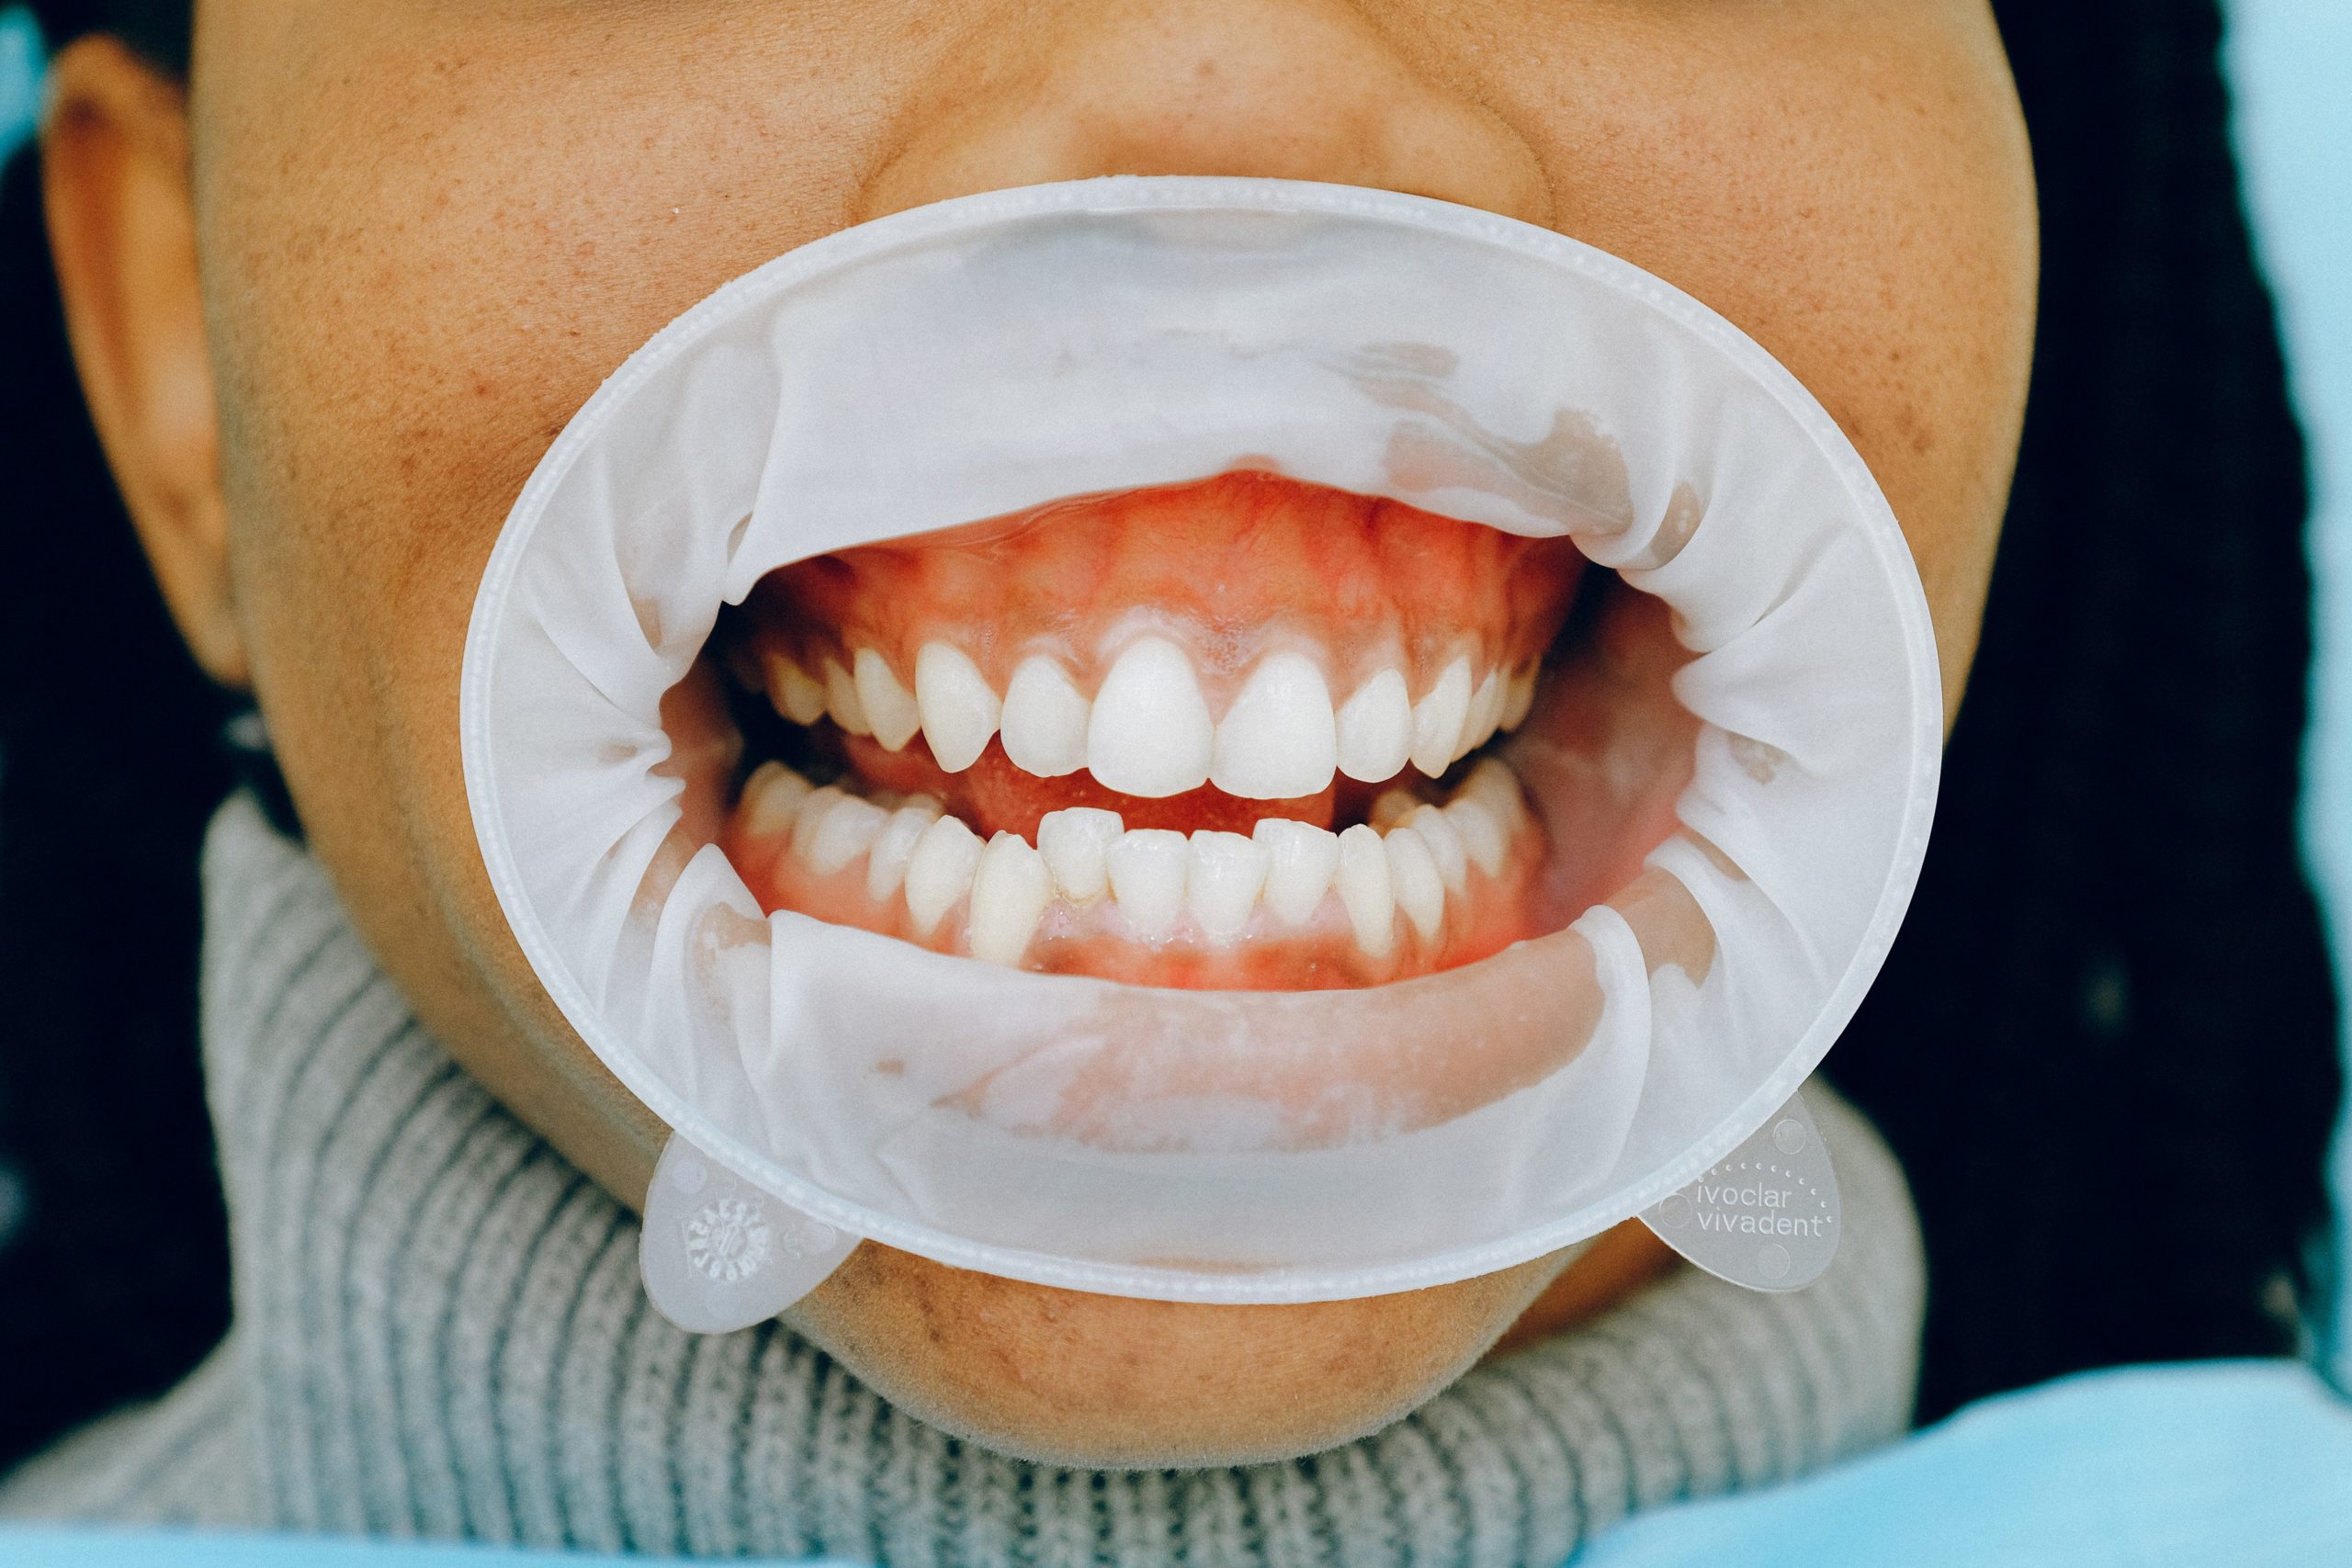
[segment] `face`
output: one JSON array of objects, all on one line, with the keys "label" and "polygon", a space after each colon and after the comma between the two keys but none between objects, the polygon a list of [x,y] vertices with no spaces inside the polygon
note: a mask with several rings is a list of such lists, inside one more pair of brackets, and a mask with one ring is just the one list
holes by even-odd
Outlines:
[{"label": "face", "polygon": [[[474,847],[458,754],[458,676],[471,600],[504,513],[552,438],[606,374],[654,331],[724,281],[821,235],[906,207],[992,188],[1113,173],[1255,175],[1382,186],[1489,209],[1590,242],[1675,283],[1758,339],[1817,396],[1868,460],[1901,522],[1928,592],[1951,717],[1969,665],[2022,410],[2034,285],[2034,216],[2024,135],[1992,20],[1981,0],[1827,0],[1700,6],[1668,0],[792,0],[595,6],[574,0],[220,0],[202,8],[190,96],[99,40],[62,57],[49,141],[51,224],[91,405],[174,611],[209,669],[256,692],[311,840],[383,964],[475,1076],[626,1201],[641,1199],[661,1134],[563,1025],[506,933]],[[1496,716],[1566,610],[1572,562],[1472,537],[1467,525],[1287,492],[1125,498],[1095,532],[1116,547],[1078,562],[1054,518],[998,532],[963,554],[990,587],[1116,607],[1200,601],[1203,577],[1181,573],[1256,506],[1278,548],[1343,536],[1354,551],[1287,561],[1273,581],[1342,581],[1386,608],[1377,648],[1303,629],[1289,671],[1340,710],[1337,770],[1261,756],[1200,782],[1133,749],[1056,772],[1050,693],[1018,706],[1012,689],[1035,654],[1098,708],[1126,665],[1148,690],[1159,658],[1230,712],[1250,674],[1095,626],[945,625],[943,555],[872,550],[779,576],[747,607],[729,660],[865,789],[943,799],[948,818],[1037,836],[1057,808],[1124,809],[1126,826],[1240,827],[1276,817],[1324,830],[1372,817],[1378,764],[1348,765],[1344,700],[1392,667],[1406,684],[1402,745],[1460,649],[1472,703],[1492,669]],[[1648,1267],[1636,1242],[1611,1239],[1550,1289],[1557,1261],[1413,1295],[1310,1307],[1192,1308],[1087,1297],[966,1274],[869,1245],[797,1313],[800,1325],[916,1412],[1013,1450],[1083,1462],[1223,1462],[1318,1448],[1386,1422],[1460,1371],[1515,1321],[1555,1323]],[[1380,948],[1338,902],[1274,964],[1206,943],[1201,984],[1355,983],[1470,958],[1515,933],[1476,912]],[[862,911],[832,874],[781,854],[762,896],[921,939],[909,873]],[[1383,587],[1383,546],[1419,531],[1452,571],[1441,592]],[[751,796],[714,801],[712,834],[748,832]],[[887,812],[854,851],[859,890]]]}]

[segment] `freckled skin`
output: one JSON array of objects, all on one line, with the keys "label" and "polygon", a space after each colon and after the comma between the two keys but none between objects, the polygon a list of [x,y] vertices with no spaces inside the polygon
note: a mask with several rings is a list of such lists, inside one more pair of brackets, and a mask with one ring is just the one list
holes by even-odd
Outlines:
[{"label": "freckled skin", "polygon": [[[469,829],[456,728],[461,647],[473,592],[501,521],[535,462],[602,378],[656,329],[730,276],[854,220],[976,190],[1107,173],[1264,174],[1391,187],[1488,208],[1576,235],[1665,276],[1746,328],[1814,390],[1874,468],[1920,563],[1943,661],[1948,721],[1965,680],[2015,450],[2031,334],[2036,233],[2023,125],[1984,0],[1805,0],[1719,6],[1633,0],[724,0],[601,6],[537,0],[206,0],[188,100],[105,39],[66,51],[54,69],[47,188],[73,334],[97,423],[171,606],[208,668],[258,693],[310,837],[384,966],[471,1073],[621,1200],[640,1200],[663,1131],[603,1073],[554,1011],[501,921]],[[1315,1308],[1193,1308],[1084,1297],[968,1275],[869,1245],[793,1318],[899,1403],[1009,1451],[1093,1463],[1216,1462],[1310,1450],[1391,1419],[1442,1387],[1538,1298],[1558,1260],[1410,1295]],[[1634,1287],[1659,1266],[1638,1239],[1594,1250],[1529,1319],[1553,1328]]]}]

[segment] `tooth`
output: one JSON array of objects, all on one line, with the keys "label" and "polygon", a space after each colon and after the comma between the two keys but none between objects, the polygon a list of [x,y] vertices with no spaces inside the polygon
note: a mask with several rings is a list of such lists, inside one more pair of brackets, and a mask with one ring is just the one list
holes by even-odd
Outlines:
[{"label": "tooth", "polygon": [[1459,752],[1459,744],[1468,715],[1468,705],[1472,691],[1468,660],[1459,657],[1447,665],[1428,694],[1414,706],[1410,762],[1424,774],[1433,778],[1442,773]]},{"label": "tooth", "polygon": [[1506,857],[1509,835],[1496,814],[1484,801],[1458,796],[1443,808],[1443,815],[1455,830],[1469,859],[1490,877],[1498,875]]},{"label": "tooth", "polygon": [[1442,808],[1424,803],[1406,818],[1406,825],[1422,837],[1448,890],[1458,895],[1466,892],[1467,852],[1464,840]]},{"label": "tooth", "polygon": [[1457,750],[1457,756],[1475,750],[1490,739],[1498,726],[1504,699],[1503,678],[1498,670],[1489,670],[1473,692],[1462,739]]},{"label": "tooth", "polygon": [[928,936],[946,911],[968,893],[983,847],[977,834],[955,816],[942,816],[934,819],[918,840],[905,873],[905,896],[913,926],[918,936]]},{"label": "tooth", "polygon": [[1409,790],[1399,786],[1383,791],[1374,801],[1368,814],[1368,819],[1374,829],[1384,832],[1401,822],[1422,804],[1421,800]]},{"label": "tooth", "polygon": [[1509,680],[1500,718],[1500,728],[1509,732],[1515,732],[1524,721],[1532,708],[1534,698],[1538,665],[1531,662]]},{"label": "tooth", "polygon": [[836,660],[827,659],[822,666],[828,709],[835,724],[848,734],[859,736],[870,736],[873,728],[867,721],[852,676]]},{"label": "tooth", "polygon": [[894,752],[902,750],[922,725],[916,697],[899,681],[878,650],[862,648],[854,656],[854,682],[861,710],[876,739],[887,750]]},{"label": "tooth", "polygon": [[918,651],[915,668],[915,689],[922,731],[936,761],[948,773],[961,773],[976,761],[997,729],[1004,705],[970,659],[959,649],[943,641],[926,642]]},{"label": "tooth", "polygon": [[1412,827],[1401,827],[1387,834],[1383,841],[1388,859],[1391,884],[1396,907],[1404,911],[1425,943],[1433,940],[1443,918],[1445,893],[1442,880],[1426,840]]},{"label": "tooth", "polygon": [[741,795],[745,806],[745,828],[752,837],[765,837],[785,831],[813,787],[805,777],[782,763],[773,761],[761,764],[747,780]]},{"label": "tooth", "polygon": [[1359,945],[1373,958],[1385,957],[1393,945],[1395,904],[1389,861],[1378,832],[1367,825],[1358,824],[1339,834],[1339,858],[1334,880]]},{"label": "tooth", "polygon": [[1097,692],[1086,741],[1087,767],[1096,780],[1111,790],[1148,798],[1161,798],[1195,789],[1207,781],[1214,739],[1213,724],[1187,657],[1175,645],[1161,637],[1147,637],[1133,643],[1119,656]]},{"label": "tooth", "polygon": [[824,686],[787,656],[775,652],[766,660],[765,687],[773,706],[790,722],[803,726],[813,724],[825,714],[826,694]]},{"label": "tooth", "polygon": [[1011,965],[1020,962],[1052,897],[1052,883],[1044,856],[1019,835],[1001,830],[990,839],[977,863],[967,926],[970,955],[982,961]]},{"label": "tooth", "polygon": [[1183,834],[1169,829],[1141,829],[1125,832],[1107,849],[1105,860],[1108,881],[1120,912],[1139,940],[1154,942],[1169,935],[1182,907],[1188,847]]},{"label": "tooth", "polygon": [[1337,731],[1328,686],[1318,667],[1300,653],[1279,653],[1261,662],[1216,728],[1209,781],[1227,794],[1251,798],[1283,799],[1317,794],[1329,784],[1337,758]]},{"label": "tooth", "polygon": [[869,852],[866,885],[867,897],[879,903],[898,892],[903,882],[917,842],[939,813],[937,805],[921,795],[893,812]]},{"label": "tooth", "polygon": [[1119,813],[1093,807],[1072,807],[1044,814],[1037,827],[1037,845],[1062,895],[1073,904],[1084,904],[1101,896],[1107,885],[1104,853],[1125,830]]},{"label": "tooth", "polygon": [[1526,810],[1521,784],[1506,764],[1492,757],[1478,762],[1454,794],[1453,798],[1479,800],[1489,807],[1506,831],[1514,831],[1525,823]]},{"label": "tooth", "polygon": [[1314,917],[1331,884],[1340,856],[1340,837],[1314,825],[1285,818],[1262,818],[1254,825],[1253,839],[1267,849],[1269,863],[1263,895],[1267,907],[1283,922],[1291,926],[1304,925]]},{"label": "tooth", "polygon": [[834,786],[828,785],[812,790],[802,801],[794,819],[790,841],[791,852],[804,861],[808,860],[817,830],[826,816],[835,805],[848,798],[845,793]]},{"label": "tooth", "polygon": [[1251,918],[1269,873],[1269,852],[1251,839],[1231,831],[1196,830],[1189,838],[1185,888],[1186,901],[1196,921],[1213,941],[1225,943],[1238,936]]},{"label": "tooth", "polygon": [[1411,743],[1413,716],[1403,673],[1387,668],[1365,682],[1340,710],[1336,720],[1338,769],[1359,782],[1378,783],[1394,776],[1406,766]]},{"label": "tooth", "polygon": [[1022,771],[1039,777],[1059,777],[1086,766],[1090,705],[1059,665],[1041,654],[1023,660],[1010,681],[1001,709],[1002,740],[1008,758]]},{"label": "tooth", "polygon": [[873,845],[890,815],[870,802],[853,796],[844,796],[826,810],[812,833],[804,854],[812,870],[821,876],[839,872]]}]

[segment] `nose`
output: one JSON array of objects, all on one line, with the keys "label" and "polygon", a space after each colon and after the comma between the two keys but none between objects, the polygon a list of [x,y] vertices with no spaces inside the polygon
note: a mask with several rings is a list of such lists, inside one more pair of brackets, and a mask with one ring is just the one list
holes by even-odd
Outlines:
[{"label": "nose", "polygon": [[1552,212],[1549,189],[1532,148],[1495,114],[1441,78],[1443,66],[1427,39],[1381,30],[1347,0],[1034,0],[998,10],[909,101],[893,152],[865,186],[857,203],[861,219],[977,191],[1114,174],[1241,175],[1335,182],[1425,195],[1544,223]]}]

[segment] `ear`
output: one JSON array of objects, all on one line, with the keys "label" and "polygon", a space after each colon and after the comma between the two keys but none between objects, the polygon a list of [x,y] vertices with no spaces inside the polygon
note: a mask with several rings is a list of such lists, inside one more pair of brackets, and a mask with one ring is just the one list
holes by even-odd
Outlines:
[{"label": "ear", "polygon": [[71,342],[96,428],[166,603],[196,659],[216,681],[245,685],[249,667],[230,581],[226,512],[220,485],[215,395],[199,297],[186,92],[112,37],[95,36],[75,41],[52,61],[43,141],[45,209]]}]

